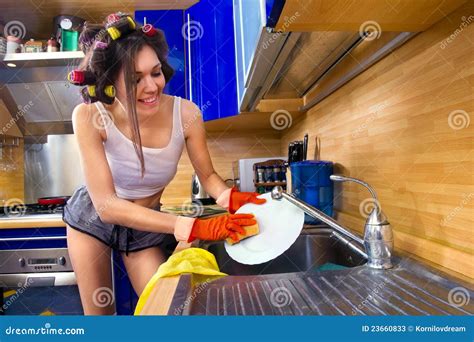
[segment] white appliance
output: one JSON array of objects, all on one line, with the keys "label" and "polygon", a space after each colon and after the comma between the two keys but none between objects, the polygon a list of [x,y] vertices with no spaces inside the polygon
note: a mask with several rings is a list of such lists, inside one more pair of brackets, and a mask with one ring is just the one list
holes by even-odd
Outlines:
[{"label": "white appliance", "polygon": [[233,162],[233,171],[234,183],[241,192],[253,192],[256,190],[254,186],[254,174],[253,165],[256,163],[264,162],[268,160],[279,159],[287,160],[287,156],[277,156],[273,157],[254,158],[248,159],[240,159],[237,161]]}]

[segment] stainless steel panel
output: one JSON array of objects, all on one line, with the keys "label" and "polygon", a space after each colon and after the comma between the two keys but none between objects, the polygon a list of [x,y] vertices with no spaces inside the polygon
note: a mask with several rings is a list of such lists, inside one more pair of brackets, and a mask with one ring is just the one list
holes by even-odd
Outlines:
[{"label": "stainless steel panel", "polygon": [[84,178],[80,162],[80,157],[78,147],[74,135],[49,135],[47,144],[25,144],[25,203],[36,203],[39,197],[71,195],[75,189],[84,183]]}]

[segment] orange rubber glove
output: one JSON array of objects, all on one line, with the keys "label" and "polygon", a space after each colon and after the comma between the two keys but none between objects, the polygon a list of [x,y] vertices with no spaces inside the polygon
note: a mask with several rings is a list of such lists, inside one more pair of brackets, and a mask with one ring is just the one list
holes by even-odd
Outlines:
[{"label": "orange rubber glove", "polygon": [[238,192],[234,186],[231,190],[228,211],[233,214],[242,206],[248,203],[262,204],[267,201],[264,199],[257,198],[260,194],[253,192]]},{"label": "orange rubber glove", "polygon": [[252,214],[228,214],[208,219],[195,219],[189,238],[187,242],[191,242],[196,239],[205,240],[213,240],[211,241],[222,240],[231,237],[234,241],[238,241],[237,233],[241,234],[245,234],[245,230],[241,226],[248,226],[256,224],[257,222]]}]

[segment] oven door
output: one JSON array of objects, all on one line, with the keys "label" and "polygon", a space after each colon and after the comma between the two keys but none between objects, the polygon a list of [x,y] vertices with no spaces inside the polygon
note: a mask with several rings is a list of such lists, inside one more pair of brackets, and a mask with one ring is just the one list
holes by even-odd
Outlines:
[{"label": "oven door", "polygon": [[0,229],[0,285],[1,297],[0,314],[5,315],[82,315],[83,311],[76,279],[67,251],[66,234],[65,228],[26,228],[22,229]]},{"label": "oven door", "polygon": [[2,315],[82,315],[83,311],[76,280],[74,272],[50,272],[52,273],[0,274],[0,289],[2,293],[2,299],[0,311]]}]

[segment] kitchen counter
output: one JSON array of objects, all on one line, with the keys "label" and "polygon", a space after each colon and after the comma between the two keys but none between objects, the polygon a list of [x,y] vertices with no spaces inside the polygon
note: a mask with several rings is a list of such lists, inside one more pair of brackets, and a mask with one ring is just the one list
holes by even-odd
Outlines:
[{"label": "kitchen counter", "polygon": [[[143,315],[336,315],[474,315],[474,303],[468,299],[474,296],[472,284],[445,274],[408,257],[395,257],[394,268],[389,270],[376,270],[361,266],[339,270],[288,273],[267,275],[243,276],[228,276],[207,282],[198,282],[196,277],[190,274],[161,279],[155,287],[141,313]],[[188,243],[179,247],[180,249],[189,247]]]},{"label": "kitchen counter", "polygon": [[66,225],[62,219],[62,214],[45,214],[43,215],[21,216],[16,217],[0,218],[0,229],[21,228],[35,228],[58,227],[66,227]]},{"label": "kitchen counter", "polygon": [[[0,218],[0,229],[21,228],[35,228],[58,227],[66,227],[65,223],[62,219],[62,213],[57,213],[55,214],[39,214],[23,216],[19,215],[19,216],[4,217]],[[200,217],[208,217],[220,214],[226,212],[222,208],[216,205],[205,205],[201,209]],[[191,209],[181,206],[163,206],[161,210],[163,212],[170,213],[176,215],[189,215],[189,211]]]}]

